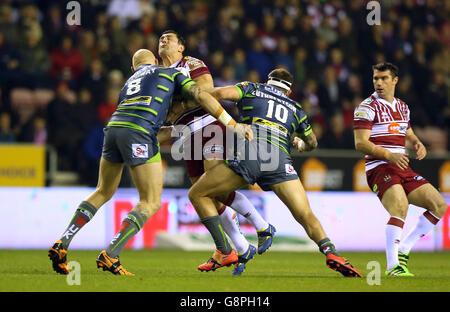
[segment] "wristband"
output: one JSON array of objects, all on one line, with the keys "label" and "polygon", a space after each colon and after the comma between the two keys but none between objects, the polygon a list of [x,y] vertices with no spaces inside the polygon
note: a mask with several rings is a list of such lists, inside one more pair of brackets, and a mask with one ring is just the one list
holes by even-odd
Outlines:
[{"label": "wristband", "polygon": [[227,126],[232,126],[236,125],[236,121],[225,111],[223,107],[220,107],[216,112],[214,116],[216,119],[224,125]]}]

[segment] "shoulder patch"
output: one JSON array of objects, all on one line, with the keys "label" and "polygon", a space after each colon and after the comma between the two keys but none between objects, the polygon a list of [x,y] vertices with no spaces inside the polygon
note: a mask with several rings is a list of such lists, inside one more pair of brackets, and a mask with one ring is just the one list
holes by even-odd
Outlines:
[{"label": "shoulder patch", "polygon": [[187,57],[186,61],[186,65],[188,65],[190,71],[192,71],[198,68],[202,67],[206,67],[205,63],[202,61],[198,59],[191,57]]},{"label": "shoulder patch", "polygon": [[370,98],[365,99],[362,103],[367,104],[369,104],[373,102],[373,99],[369,97]]}]

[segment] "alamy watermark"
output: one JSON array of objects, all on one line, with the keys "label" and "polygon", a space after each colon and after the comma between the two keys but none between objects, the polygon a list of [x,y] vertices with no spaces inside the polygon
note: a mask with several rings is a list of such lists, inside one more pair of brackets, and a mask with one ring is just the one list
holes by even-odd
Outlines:
[{"label": "alamy watermark", "polygon": [[369,271],[366,277],[367,284],[370,286],[377,285],[377,286],[381,285],[381,266],[379,262],[377,261],[369,261],[366,267]]},{"label": "alamy watermark", "polygon": [[67,284],[70,286],[77,285],[81,285],[81,266],[79,262],[75,261],[71,261],[67,263],[69,264],[68,265],[70,272],[67,276],[66,279]]},{"label": "alamy watermark", "polygon": [[253,126],[254,139],[249,141],[238,137],[229,129],[224,130],[221,126],[215,124],[211,124],[197,129],[191,126],[181,125],[173,125],[171,136],[178,139],[171,145],[171,155],[174,160],[209,160],[214,159],[242,161],[243,160],[258,160],[261,171],[272,171],[277,169],[280,163],[280,149],[288,151],[286,147],[291,144],[288,137],[279,133],[276,129]]},{"label": "alamy watermark", "polygon": [[366,15],[366,20],[367,24],[371,26],[376,25],[381,25],[381,7],[379,2],[377,1],[369,1],[366,6],[366,9],[371,11]]},{"label": "alamy watermark", "polygon": [[67,3],[66,8],[69,11],[66,18],[66,21],[69,26],[73,26],[77,25],[77,26],[81,25],[81,6],[79,2],[77,1],[71,1]]}]

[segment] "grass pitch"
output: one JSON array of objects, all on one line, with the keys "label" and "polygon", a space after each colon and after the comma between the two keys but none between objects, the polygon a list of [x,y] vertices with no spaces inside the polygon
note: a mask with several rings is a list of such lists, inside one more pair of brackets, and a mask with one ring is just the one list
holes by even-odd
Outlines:
[{"label": "grass pitch", "polygon": [[[81,265],[80,285],[68,285],[67,276],[56,274],[52,269],[46,250],[0,250],[0,291],[5,292],[218,292],[384,292],[450,292],[450,252],[424,253],[411,253],[409,268],[417,276],[410,278],[388,278],[384,277],[385,265],[385,253],[355,252],[342,252],[343,256],[347,257],[359,270],[364,275],[364,279],[346,278],[326,267],[324,255],[317,253],[294,253],[269,251],[262,255],[257,255],[248,263],[247,268],[241,276],[231,276],[232,267],[222,268],[214,272],[198,272],[197,266],[207,260],[211,253],[206,251],[194,252],[167,250],[126,250],[122,252],[121,263],[136,276],[128,277],[116,276],[97,268],[95,261],[99,251],[89,250],[69,250],[68,261],[76,261]],[[367,266],[370,261],[377,261],[380,265],[380,285],[370,285],[367,276],[374,282],[375,271]]]}]

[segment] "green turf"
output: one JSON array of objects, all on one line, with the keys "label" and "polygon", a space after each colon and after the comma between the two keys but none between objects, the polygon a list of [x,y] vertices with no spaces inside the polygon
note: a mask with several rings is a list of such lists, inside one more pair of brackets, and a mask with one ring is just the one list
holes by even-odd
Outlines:
[{"label": "green turf", "polygon": [[[231,276],[232,268],[222,268],[214,272],[200,272],[195,268],[210,256],[209,252],[192,252],[168,250],[144,250],[138,251],[126,250],[122,252],[121,261],[128,270],[137,275],[132,277],[115,276],[97,269],[95,261],[98,251],[89,250],[83,251],[77,250],[69,251],[68,261],[78,261],[81,267],[81,285],[68,286],[66,277],[53,272],[45,250],[0,250],[0,291],[46,291],[84,291],[88,292],[131,291],[188,292],[299,292],[336,291],[345,292],[349,291],[372,292],[380,291],[387,292],[431,292],[450,291],[450,252],[428,253],[412,253],[410,260],[410,269],[416,276],[412,278],[385,278],[385,253],[362,253],[350,252],[344,253],[366,278],[361,279],[346,278],[326,267],[324,256],[319,253],[293,253],[269,251],[263,255],[257,255],[248,265],[242,276]],[[376,261],[380,263],[381,274],[380,285],[369,285],[366,277],[370,271],[367,267],[369,261]]]}]

